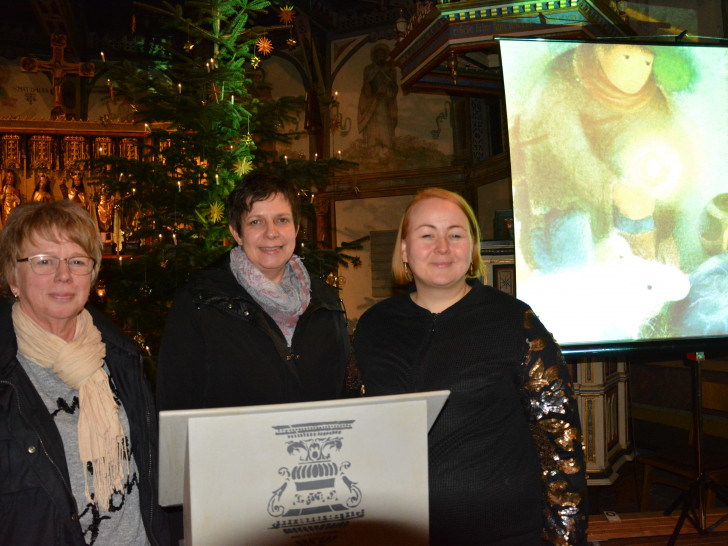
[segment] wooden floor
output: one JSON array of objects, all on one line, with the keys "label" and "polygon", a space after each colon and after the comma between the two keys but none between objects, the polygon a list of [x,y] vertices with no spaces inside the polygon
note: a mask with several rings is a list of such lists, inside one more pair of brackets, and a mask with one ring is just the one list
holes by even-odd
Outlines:
[{"label": "wooden floor", "polygon": [[[680,512],[680,507],[668,516],[663,513],[675,500],[681,491],[669,487],[656,485],[651,488],[649,512],[639,512],[642,483],[642,467],[634,462],[629,462],[620,468],[618,480],[610,486],[589,487],[589,544],[595,546],[626,546],[639,545],[666,546],[676,526]],[[700,535],[687,519],[682,526],[680,536],[676,542],[676,546],[728,546],[728,520],[722,523],[708,534]],[[708,513],[707,523],[708,527],[728,514],[728,505],[719,502],[717,506]],[[604,514],[605,511],[616,512],[621,521],[615,523],[609,522]]]},{"label": "wooden floor", "polygon": [[[609,522],[605,516],[594,515],[590,517],[589,530],[589,542],[593,545],[617,546],[646,545],[666,545],[676,526],[679,514],[664,516],[662,512],[647,512],[622,514],[619,522]],[[689,521],[685,521],[681,528],[681,532],[676,544],[680,546],[693,545],[719,545],[724,546],[728,545],[728,521],[724,522],[708,534],[700,535]],[[728,509],[718,509],[709,513],[706,518],[708,527],[728,514]]]}]

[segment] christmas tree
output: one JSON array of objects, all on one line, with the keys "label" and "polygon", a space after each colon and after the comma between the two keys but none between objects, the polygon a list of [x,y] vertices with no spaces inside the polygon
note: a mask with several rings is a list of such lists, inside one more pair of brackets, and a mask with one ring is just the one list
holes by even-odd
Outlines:
[{"label": "christmas tree", "polygon": [[[254,25],[254,20],[268,9],[278,9],[282,26],[290,25],[294,11],[288,6],[276,8],[267,0],[206,0],[177,5],[141,6],[159,17],[161,30],[146,64],[122,62],[112,67],[109,74],[114,93],[128,101],[137,121],[148,133],[145,146],[137,158],[104,156],[93,163],[97,195],[106,195],[114,203],[117,259],[103,267],[98,293],[106,311],[154,357],[157,351],[167,314],[177,289],[184,285],[192,272],[211,263],[230,248],[233,242],[227,227],[226,197],[239,179],[253,169],[271,170],[296,183],[308,216],[312,217],[311,185],[326,186],[322,181],[345,164],[335,158],[327,161],[282,161],[274,156],[274,142],[288,142],[294,135],[280,132],[306,106],[303,97],[285,97],[276,101],[262,100],[254,76],[262,57],[274,47],[267,35],[271,27]],[[359,259],[344,252],[357,247],[359,240],[335,249],[318,249],[310,241],[302,240],[297,251],[313,276],[332,277],[339,265],[357,264]]]}]

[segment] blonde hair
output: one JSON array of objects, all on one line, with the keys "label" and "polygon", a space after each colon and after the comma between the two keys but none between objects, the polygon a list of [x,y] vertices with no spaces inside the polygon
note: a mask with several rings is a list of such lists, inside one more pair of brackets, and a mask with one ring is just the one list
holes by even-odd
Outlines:
[{"label": "blonde hair", "polygon": [[485,271],[485,266],[480,255],[480,228],[474,213],[472,209],[462,196],[453,192],[440,188],[428,188],[419,192],[406,208],[398,230],[392,258],[392,271],[396,284],[406,284],[412,282],[413,278],[411,273],[402,260],[401,242],[407,235],[409,227],[409,216],[414,206],[421,201],[432,198],[441,199],[456,204],[465,215],[468,221],[468,228],[472,242],[471,267],[468,272],[467,277],[482,277]]},{"label": "blonde hair", "polygon": [[0,286],[8,296],[10,281],[15,279],[17,260],[23,257],[21,253],[25,242],[39,238],[43,238],[57,243],[62,238],[77,244],[96,262],[92,273],[92,284],[96,281],[102,260],[102,244],[99,232],[87,211],[77,204],[68,200],[59,200],[47,203],[34,202],[21,205],[14,209],[0,232]]}]

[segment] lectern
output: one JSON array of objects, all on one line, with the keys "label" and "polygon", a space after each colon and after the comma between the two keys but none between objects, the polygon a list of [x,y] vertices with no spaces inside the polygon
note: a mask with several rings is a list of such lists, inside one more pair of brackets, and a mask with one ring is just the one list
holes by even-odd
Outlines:
[{"label": "lectern", "polygon": [[160,503],[164,506],[184,503],[185,546],[212,545],[344,544],[349,545],[386,543],[395,538],[398,545],[423,545],[428,543],[427,433],[449,395],[447,391],[319,402],[217,409],[160,412]]}]

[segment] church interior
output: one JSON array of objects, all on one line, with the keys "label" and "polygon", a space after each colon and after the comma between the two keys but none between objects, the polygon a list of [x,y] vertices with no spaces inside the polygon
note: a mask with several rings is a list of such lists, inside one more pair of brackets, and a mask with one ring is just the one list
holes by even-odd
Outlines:
[{"label": "church interior", "polygon": [[[240,120],[235,145],[257,141],[252,156],[275,163],[285,173],[304,180],[300,194],[308,209],[299,234],[300,245],[322,256],[321,276],[339,290],[352,336],[360,316],[373,304],[401,290],[391,280],[390,259],[402,210],[418,191],[435,185],[461,194],[475,211],[482,233],[481,250],[487,267],[485,282],[518,297],[519,238],[514,235],[514,179],[520,172],[515,164],[514,128],[505,89],[502,44],[511,39],[562,42],[682,44],[728,47],[728,3],[720,1],[640,0],[636,1],[570,0],[539,2],[476,0],[294,0],[274,3],[253,18],[252,63],[236,68],[250,80],[255,96],[215,88],[192,98],[193,83],[174,70],[186,61],[158,55],[170,30],[157,22],[159,14],[131,1],[54,0],[0,1],[0,164],[2,171],[2,222],[22,202],[74,199],[91,214],[104,242],[104,265],[92,299],[113,309],[124,330],[145,349],[152,376],[165,305],[157,296],[172,294],[184,279],[171,255],[190,241],[200,249],[200,238],[229,248],[220,189],[208,203],[188,203],[189,213],[205,215],[205,236],[195,233],[193,220],[178,221],[167,205],[189,191],[180,177],[155,191],[152,169],[145,184],[130,185],[121,173],[115,190],[104,181],[103,161],[114,161],[114,169],[142,162],[145,147],[171,125],[164,117],[176,95],[207,107],[227,101]],[[706,464],[728,460],[728,398],[710,408],[708,386],[696,402],[694,384],[728,386],[728,342],[713,343],[697,361],[681,349],[566,355],[579,401],[589,482],[590,545],[665,544],[678,526],[677,544],[728,544],[728,501],[708,492],[695,523],[680,519],[684,489],[695,488],[692,469],[676,473],[660,454],[695,456],[696,423],[704,433],[697,442]],[[170,89],[159,95],[159,120],[140,120],[118,72],[123,66],[148,65],[156,62],[149,89],[166,81]],[[164,228],[144,222],[158,208],[175,217]],[[728,488],[728,468],[724,464],[708,480]],[[536,173],[550,169],[555,159],[545,152],[537,157]],[[190,30],[181,40],[187,53],[200,44]],[[142,267],[135,257],[153,248],[154,258]],[[728,228],[725,206],[722,215],[723,254]],[[370,97],[363,92],[367,80],[380,87]],[[189,256],[183,267],[194,269],[199,262]],[[552,106],[567,109],[574,96]],[[584,321],[600,309],[584,309]],[[155,309],[156,323],[142,309]],[[233,168],[219,174],[233,180]],[[218,69],[211,57],[206,72]],[[207,179],[209,189],[222,181]],[[703,404],[697,421],[695,404]],[[555,115],[571,119],[564,109]],[[237,172],[246,172],[242,159]]]}]

